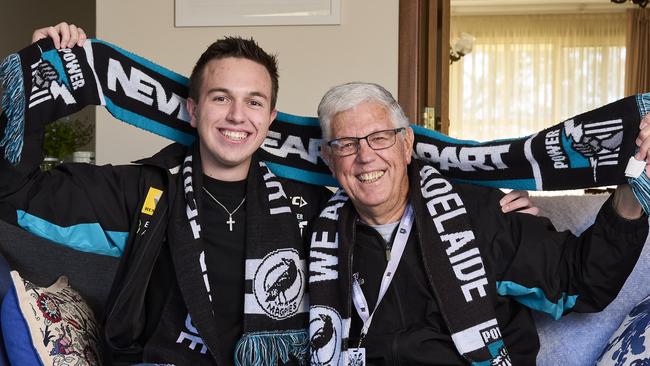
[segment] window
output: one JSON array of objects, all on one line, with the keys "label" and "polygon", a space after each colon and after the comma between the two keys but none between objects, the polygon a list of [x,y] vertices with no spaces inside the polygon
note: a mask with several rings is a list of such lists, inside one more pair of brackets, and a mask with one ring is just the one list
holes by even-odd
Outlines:
[{"label": "window", "polygon": [[451,21],[452,41],[461,32],[471,33],[476,39],[473,51],[450,66],[450,136],[481,141],[529,135],[577,114],[624,97],[625,43],[625,13],[603,14],[512,16],[475,16],[453,17]]}]

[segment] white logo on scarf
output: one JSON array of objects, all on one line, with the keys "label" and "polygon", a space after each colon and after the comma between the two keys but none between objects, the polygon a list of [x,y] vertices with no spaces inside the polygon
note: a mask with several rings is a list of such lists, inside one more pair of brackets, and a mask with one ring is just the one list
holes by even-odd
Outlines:
[{"label": "white logo on scarf", "polygon": [[491,360],[491,366],[512,366],[512,363],[510,359],[509,355],[505,347],[500,349],[499,353],[495,358]]},{"label": "white logo on scarf", "polygon": [[588,160],[590,165],[594,171],[594,180],[596,180],[596,169],[598,166],[613,165],[617,165],[618,161],[619,153],[623,138],[623,126],[622,119],[580,123],[572,119],[564,122],[564,133],[566,137],[571,143],[571,148]]},{"label": "white logo on scarf", "polygon": [[298,252],[294,249],[280,249],[270,253],[263,259],[255,272],[253,280],[253,290],[255,298],[260,306],[266,314],[272,318],[278,320],[289,318],[295,314],[300,310],[304,292],[304,285],[305,275]]},{"label": "white logo on scarf", "polygon": [[310,309],[310,320],[309,327],[310,341],[309,345],[310,349],[310,363],[313,366],[330,365],[335,365],[339,364],[341,352],[342,326],[342,321],[340,315],[335,309],[325,306],[312,306]]},{"label": "white logo on scarf", "polygon": [[68,105],[76,103],[75,99],[66,85],[61,80],[59,74],[49,61],[40,60],[31,65],[32,81],[32,86],[29,103],[29,108],[33,107],[49,100],[61,98]]}]

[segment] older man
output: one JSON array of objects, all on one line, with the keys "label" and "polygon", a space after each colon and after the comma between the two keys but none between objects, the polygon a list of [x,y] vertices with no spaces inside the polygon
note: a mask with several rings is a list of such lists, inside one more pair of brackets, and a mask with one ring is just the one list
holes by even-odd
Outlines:
[{"label": "older man", "polygon": [[[570,310],[582,312],[599,311],[614,298],[637,260],[648,231],[647,220],[628,186],[620,186],[602,208],[592,228],[579,237],[554,231],[547,219],[517,213],[503,214],[496,207],[502,193],[496,189],[451,183],[432,167],[412,158],[414,137],[402,110],[388,91],[375,84],[351,83],[332,88],[322,99],[318,110],[325,141],[323,155],[344,190],[333,197],[316,222],[311,242],[310,269],[311,312],[310,316],[311,364],[338,364],[365,360],[366,364],[464,365],[468,363],[500,365],[534,365],[539,345],[529,308],[547,312],[557,317]],[[640,135],[641,158],[647,153],[647,125]]]}]

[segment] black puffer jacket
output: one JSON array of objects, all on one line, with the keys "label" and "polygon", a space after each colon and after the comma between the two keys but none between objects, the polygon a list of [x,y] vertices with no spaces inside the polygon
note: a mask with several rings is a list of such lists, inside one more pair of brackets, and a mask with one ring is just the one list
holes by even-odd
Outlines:
[{"label": "black puffer jacket", "polygon": [[[556,232],[548,219],[519,213],[502,214],[498,202],[502,195],[500,191],[488,188],[461,184],[455,186],[465,205],[484,260],[485,267],[491,283],[496,283],[496,288],[491,289],[495,312],[513,365],[535,365],[539,344],[536,329],[530,312],[531,308],[558,316],[570,311],[595,312],[604,309],[616,296],[635,264],[648,234],[647,215],[635,221],[622,219],[613,209],[611,199],[605,202],[593,226],[577,238],[569,232]],[[431,286],[428,282],[416,223],[412,231],[395,276],[373,319],[369,332],[363,342],[369,365],[466,365],[467,361],[462,358],[456,349],[442,316]],[[370,309],[374,309],[386,261],[386,242],[374,229],[359,222],[356,225],[353,272],[358,273],[363,282],[362,287]],[[350,333],[350,347],[356,347],[361,329],[361,320],[352,306],[352,321]]]}]

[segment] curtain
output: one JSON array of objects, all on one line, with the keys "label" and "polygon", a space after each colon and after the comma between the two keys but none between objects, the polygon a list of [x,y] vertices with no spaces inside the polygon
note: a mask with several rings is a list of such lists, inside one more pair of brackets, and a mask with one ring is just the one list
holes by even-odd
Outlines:
[{"label": "curtain", "polygon": [[626,72],[625,91],[626,95],[630,95],[639,93],[650,92],[650,9],[629,9],[627,15],[627,51]]},{"label": "curtain", "polygon": [[450,66],[450,136],[479,141],[528,135],[574,115],[618,99],[624,96],[625,44],[625,13],[609,14],[486,16],[451,17],[451,43],[462,32],[471,33],[476,39],[473,51]]}]

